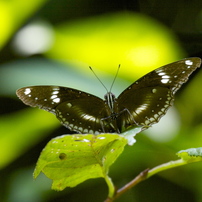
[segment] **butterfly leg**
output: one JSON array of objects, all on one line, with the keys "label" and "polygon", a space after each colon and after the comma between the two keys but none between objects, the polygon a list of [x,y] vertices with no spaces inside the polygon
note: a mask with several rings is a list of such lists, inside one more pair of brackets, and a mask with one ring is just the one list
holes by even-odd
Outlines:
[{"label": "butterfly leg", "polygon": [[103,117],[100,122],[102,129],[102,130],[105,134],[104,124],[103,121]]},{"label": "butterfly leg", "polygon": [[129,114],[130,118],[134,124],[138,125],[136,126],[141,126],[139,125],[138,124],[134,119],[132,115],[128,109],[126,108],[122,110],[119,114],[119,116],[125,112],[127,112]]},{"label": "butterfly leg", "polygon": [[[101,118],[101,126],[104,133],[105,131],[105,126],[106,127],[108,127],[111,129],[107,130],[106,131],[112,132],[115,132],[120,133],[120,131],[118,127],[117,126],[115,117],[114,119],[115,115],[111,116],[113,115],[106,117],[105,118]],[[106,120],[109,119],[111,120],[107,121],[107,123],[106,125],[105,123],[104,125],[105,120]]]}]

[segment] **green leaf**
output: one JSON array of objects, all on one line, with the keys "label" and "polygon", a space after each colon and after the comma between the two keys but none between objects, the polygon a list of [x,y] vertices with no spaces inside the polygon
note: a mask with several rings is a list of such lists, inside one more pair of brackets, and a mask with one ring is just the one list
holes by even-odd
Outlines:
[{"label": "green leaf", "polygon": [[177,153],[178,157],[179,157],[185,161],[187,161],[187,163],[197,162],[198,161],[202,161],[202,147],[198,147],[200,148],[191,148],[186,150],[182,150]]},{"label": "green leaf", "polygon": [[74,134],[76,135],[65,135],[52,139],[46,146],[42,152],[38,160],[36,168],[34,172],[34,179],[42,172],[49,178],[53,180],[52,189],[58,190],[62,190],[67,187],[73,187],[84,181],[88,179],[101,177],[105,178],[107,184],[109,188],[109,195],[112,196],[114,192],[114,187],[112,183],[110,178],[107,176],[109,168],[122,152],[127,142],[125,138],[115,134],[88,135]]},{"label": "green leaf", "polygon": [[185,165],[189,163],[192,163],[202,161],[202,147],[198,147],[200,148],[191,148],[186,150],[182,150],[177,153],[178,157],[182,158],[174,161],[172,161],[168,162],[155,167],[153,169],[149,170],[147,177],[148,178],[155,174],[164,170],[165,170],[179,166]]}]

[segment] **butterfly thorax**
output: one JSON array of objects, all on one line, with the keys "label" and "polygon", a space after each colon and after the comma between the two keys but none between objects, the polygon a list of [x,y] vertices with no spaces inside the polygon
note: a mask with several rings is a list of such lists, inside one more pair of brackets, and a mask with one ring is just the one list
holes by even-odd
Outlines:
[{"label": "butterfly thorax", "polygon": [[111,119],[116,119],[116,118],[118,114],[118,109],[117,100],[114,94],[110,92],[109,91],[106,95],[105,93],[104,100],[105,98],[105,103],[108,107],[110,111],[109,110],[110,116]]}]

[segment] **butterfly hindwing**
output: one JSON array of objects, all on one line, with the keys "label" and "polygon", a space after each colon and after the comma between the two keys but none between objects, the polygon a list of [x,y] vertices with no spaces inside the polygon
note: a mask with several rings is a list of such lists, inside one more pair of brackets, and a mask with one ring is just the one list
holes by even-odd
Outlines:
[{"label": "butterfly hindwing", "polygon": [[110,132],[114,132],[114,130],[109,123],[110,120],[106,119],[107,120],[103,120],[103,117],[108,117],[110,116],[110,112],[102,99],[99,98],[94,96],[90,96],[87,100],[86,96],[85,98],[70,100],[67,101],[62,103],[56,107],[56,115],[57,117],[62,123],[64,125],[70,129],[77,132],[82,133],[98,134],[103,132],[104,131]]},{"label": "butterfly hindwing", "polygon": [[[151,125],[158,122],[162,116],[166,113],[167,109],[172,105],[174,98],[172,94],[169,89],[161,87],[158,87],[154,89],[153,87],[149,87],[141,89],[136,89],[133,94],[132,96],[128,94],[124,97],[119,100],[119,107],[120,111],[123,111],[125,112],[118,116],[117,120],[119,127],[121,131],[126,129],[130,126],[134,125],[141,126],[145,126],[146,128]],[[128,105],[126,100],[124,100],[125,97],[130,102],[134,104]],[[144,96],[142,96],[142,93],[144,93]],[[125,108],[127,110],[124,111]]]}]

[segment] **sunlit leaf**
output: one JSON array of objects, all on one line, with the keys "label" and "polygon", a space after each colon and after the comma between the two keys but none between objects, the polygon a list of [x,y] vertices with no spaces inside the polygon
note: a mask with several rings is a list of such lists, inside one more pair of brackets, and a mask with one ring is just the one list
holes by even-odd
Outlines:
[{"label": "sunlit leaf", "polygon": [[180,166],[185,165],[189,163],[197,162],[202,161],[202,147],[198,148],[191,148],[186,150],[182,150],[177,153],[178,157],[182,158],[174,161],[171,161],[157,166],[148,171],[147,179],[148,178],[157,173],[168,169],[174,168]]},{"label": "sunlit leaf", "polygon": [[101,177],[105,179],[109,177],[107,176],[109,168],[117,158],[122,152],[127,142],[126,139],[115,134],[89,135],[65,135],[52,139],[46,146],[42,152],[37,163],[36,168],[34,172],[34,179],[38,176],[41,171],[49,178],[53,180],[52,188],[56,190],[62,190],[67,187],[73,187],[84,181],[88,179]]},{"label": "sunlit leaf", "polygon": [[177,155],[185,161],[187,161],[187,163],[197,162],[198,161],[202,161],[202,147],[198,147],[200,148],[192,148],[184,150],[179,151],[177,154]]}]

